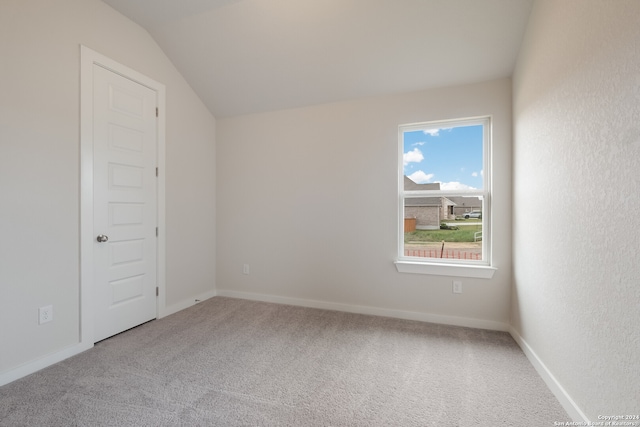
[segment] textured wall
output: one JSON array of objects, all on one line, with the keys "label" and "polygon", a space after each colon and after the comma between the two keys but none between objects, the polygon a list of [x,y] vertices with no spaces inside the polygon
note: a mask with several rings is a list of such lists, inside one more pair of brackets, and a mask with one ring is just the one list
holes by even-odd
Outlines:
[{"label": "textured wall", "polygon": [[636,0],[546,0],[535,3],[514,77],[514,289],[512,303],[512,323],[590,420],[597,421],[599,415],[638,414],[640,410],[640,266],[638,260],[638,245],[640,241],[640,64],[640,3]]},{"label": "textured wall", "polygon": [[[0,5],[0,362],[0,374],[21,365],[72,347],[79,339],[79,313],[80,73],[80,43],[166,85],[166,145],[167,305],[177,304],[214,289],[215,225],[214,186],[215,120],[186,82],[146,31],[99,0],[1,0]],[[49,304],[54,306],[53,322],[37,325],[38,307]]]},{"label": "textured wall", "polygon": [[[390,310],[477,319],[503,324],[508,321],[511,278],[511,79],[502,79],[484,83],[231,118],[219,119],[217,127],[218,289],[222,290],[379,308]],[[472,117],[493,114],[494,156],[494,212],[495,216],[494,259],[498,270],[492,279],[464,279],[464,294],[452,295],[452,277],[398,273],[393,263],[397,256],[398,198],[398,125],[440,119]],[[243,262],[251,265],[251,275],[242,275]]]}]

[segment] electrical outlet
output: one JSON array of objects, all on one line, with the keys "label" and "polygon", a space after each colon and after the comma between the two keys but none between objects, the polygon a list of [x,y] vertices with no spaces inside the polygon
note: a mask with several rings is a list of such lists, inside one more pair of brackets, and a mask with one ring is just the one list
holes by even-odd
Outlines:
[{"label": "electrical outlet", "polygon": [[461,294],[462,292],[462,282],[460,281],[453,281],[453,293],[457,294]]},{"label": "electrical outlet", "polygon": [[243,274],[248,275],[250,274],[250,269],[249,264],[244,264],[243,267]]},{"label": "electrical outlet", "polygon": [[43,324],[49,322],[53,320],[53,308],[52,304],[47,306],[41,307],[39,309],[39,324]]}]

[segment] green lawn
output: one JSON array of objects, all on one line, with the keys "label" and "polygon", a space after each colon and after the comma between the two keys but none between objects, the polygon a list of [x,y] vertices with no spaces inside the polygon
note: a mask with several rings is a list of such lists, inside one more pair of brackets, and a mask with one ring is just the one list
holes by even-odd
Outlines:
[{"label": "green lawn", "polygon": [[474,242],[474,233],[482,230],[482,225],[479,220],[477,225],[470,225],[460,226],[458,230],[416,230],[411,232],[405,233],[405,243],[410,242],[439,242],[443,241],[450,242]]}]

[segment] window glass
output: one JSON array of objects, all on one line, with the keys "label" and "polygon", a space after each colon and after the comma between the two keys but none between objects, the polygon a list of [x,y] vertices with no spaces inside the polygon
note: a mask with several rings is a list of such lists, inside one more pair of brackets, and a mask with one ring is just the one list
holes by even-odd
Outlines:
[{"label": "window glass", "polygon": [[399,244],[399,259],[431,262],[489,264],[488,243],[489,188],[488,161],[490,123],[488,118],[473,119],[400,126],[401,179],[400,188],[400,206],[401,218]]}]

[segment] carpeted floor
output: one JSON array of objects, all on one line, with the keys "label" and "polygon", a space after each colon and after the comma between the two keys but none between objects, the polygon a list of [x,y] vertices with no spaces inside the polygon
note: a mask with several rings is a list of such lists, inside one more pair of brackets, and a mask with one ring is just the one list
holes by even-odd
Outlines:
[{"label": "carpeted floor", "polygon": [[97,344],[93,349],[0,388],[0,426],[443,426],[549,426],[569,418],[511,337],[506,333],[217,297],[163,319],[146,324]]}]

